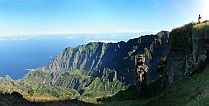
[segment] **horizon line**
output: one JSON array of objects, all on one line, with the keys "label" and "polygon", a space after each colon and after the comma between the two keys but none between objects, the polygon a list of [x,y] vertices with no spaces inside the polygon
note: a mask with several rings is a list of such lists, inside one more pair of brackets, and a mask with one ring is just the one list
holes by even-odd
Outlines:
[{"label": "horizon line", "polygon": [[14,36],[12,37],[17,36],[30,36],[45,35],[64,35],[79,34],[124,34],[122,33],[127,34],[125,33],[129,34],[127,33],[131,34],[132,33],[147,34],[158,34],[156,33],[163,31],[167,31],[165,30],[162,30],[158,31],[140,31],[142,32],[138,31],[134,31],[122,32],[72,32],[66,33],[68,32],[64,33],[41,33],[27,34],[0,34],[0,37],[10,37]]}]

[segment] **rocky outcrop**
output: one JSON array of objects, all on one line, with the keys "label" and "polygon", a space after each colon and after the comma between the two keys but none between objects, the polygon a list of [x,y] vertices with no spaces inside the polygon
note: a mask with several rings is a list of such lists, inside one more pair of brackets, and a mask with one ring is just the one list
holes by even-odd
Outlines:
[{"label": "rocky outcrop", "polygon": [[169,45],[169,53],[167,57],[167,61],[166,70],[163,76],[163,81],[164,85],[171,84],[175,81],[184,79],[185,78],[193,73],[198,71],[202,69],[204,66],[209,56],[209,23],[205,22],[200,24],[191,23],[181,27],[175,29],[170,32]]},{"label": "rocky outcrop", "polygon": [[[56,84],[62,86],[62,84],[59,84],[58,81],[69,83],[72,82],[78,83],[77,78],[73,78],[72,80],[63,81],[63,79],[72,79],[62,75],[66,75],[66,72],[71,74],[78,70],[82,74],[94,78],[98,77],[103,78],[104,74],[103,70],[106,68],[111,70],[108,76],[109,80],[118,80],[122,82],[127,84],[131,84],[135,83],[136,74],[135,73],[135,57],[139,54],[145,54],[146,60],[146,64],[148,65],[149,69],[147,81],[151,81],[158,77],[158,75],[155,70],[157,65],[161,58],[166,56],[168,51],[168,42],[169,32],[163,31],[155,35],[149,35],[138,37],[140,38],[131,39],[127,42],[109,43],[95,42],[89,43],[86,45],[81,45],[75,48],[67,48],[61,53],[54,58],[48,66],[36,69],[31,71],[23,77],[27,80],[29,79],[42,81],[45,83],[52,85]],[[87,83],[92,82],[91,80],[88,80]]]}]

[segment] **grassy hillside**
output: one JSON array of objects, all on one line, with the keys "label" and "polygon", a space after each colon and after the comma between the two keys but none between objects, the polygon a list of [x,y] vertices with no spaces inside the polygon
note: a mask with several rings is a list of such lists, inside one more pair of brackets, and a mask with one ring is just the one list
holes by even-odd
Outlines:
[{"label": "grassy hillside", "polygon": [[168,105],[174,104],[177,105],[209,105],[209,100],[208,98],[209,94],[208,90],[209,86],[209,65],[207,65],[205,69],[204,69],[202,73],[198,73],[194,75],[193,75],[186,79],[181,81],[179,81],[168,87],[163,89],[161,92],[160,96],[156,97],[155,99],[151,99],[149,103],[150,104]]},{"label": "grassy hillside", "polygon": [[[164,88],[160,88],[160,86],[156,86],[157,83],[155,81],[155,84],[152,83],[145,92],[146,96],[140,96],[138,99],[130,100],[113,101],[105,103],[102,105],[115,106],[123,106],[142,105],[147,105],[166,106],[170,105],[171,106],[177,106],[175,105],[182,106],[187,106],[185,105],[194,106],[205,106],[209,105],[209,63],[201,73],[197,73],[184,80],[178,81],[173,84],[170,86]],[[126,92],[126,93],[122,95],[122,97],[127,96],[125,97],[130,96],[130,98],[132,94],[134,96],[137,94],[130,93],[131,91]],[[158,85],[160,85],[159,82]]]}]

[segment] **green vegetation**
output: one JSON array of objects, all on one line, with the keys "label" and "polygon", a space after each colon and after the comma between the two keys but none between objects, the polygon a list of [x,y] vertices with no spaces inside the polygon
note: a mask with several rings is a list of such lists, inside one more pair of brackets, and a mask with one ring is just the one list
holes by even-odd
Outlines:
[{"label": "green vegetation", "polygon": [[165,71],[166,64],[167,62],[166,58],[162,58],[159,63],[156,69],[156,70],[160,75],[164,75],[163,74]]},{"label": "green vegetation", "polygon": [[[193,28],[193,29],[200,30],[208,30],[209,26],[209,22],[205,22],[203,23],[194,25]],[[204,35],[204,34],[203,33],[203,35]]]},{"label": "green vegetation", "polygon": [[[4,93],[5,94],[10,93],[14,91],[16,91],[22,94],[27,100],[34,101],[42,101],[61,100],[76,99],[83,100],[83,101],[96,103],[96,98],[99,98],[105,96],[110,96],[119,91],[125,88],[124,84],[121,81],[117,80],[116,76],[110,76],[117,72],[114,71],[107,68],[106,68],[102,71],[103,73],[101,77],[99,77],[93,78],[92,76],[88,76],[84,74],[79,70],[74,70],[69,73],[69,70],[64,73],[54,73],[49,75],[45,74],[48,76],[52,76],[53,79],[54,74],[55,75],[61,75],[62,77],[56,80],[53,85],[44,84],[44,82],[52,81],[51,77],[47,77],[48,80],[38,80],[35,78],[37,80],[22,80],[16,81],[12,80],[9,76],[2,78],[0,78],[1,85],[0,86],[0,92]],[[37,74],[46,73],[39,70]],[[6,87],[7,89],[4,88]]]},{"label": "green vegetation", "polygon": [[[204,72],[195,74],[184,80],[178,81],[173,84],[170,86],[163,88],[161,88],[160,80],[158,80],[150,84],[144,93],[135,98],[136,93],[132,93],[135,92],[133,88],[132,89],[126,90],[122,93],[122,92],[116,96],[111,97],[111,102],[109,101],[103,104],[103,105],[112,106],[123,106],[142,105],[147,105],[154,106],[152,105],[159,106],[177,106],[175,105],[182,106],[205,106],[209,105],[209,91],[208,93],[209,85],[209,66],[208,64],[203,71]],[[127,97],[131,97],[132,98],[127,98]]]},{"label": "green vegetation", "polygon": [[93,97],[100,97],[102,96],[111,95],[120,90],[124,89],[124,86],[122,82],[118,80],[116,80],[112,82],[107,79],[103,78],[101,78],[97,77],[86,90],[84,94],[85,95],[89,95]]},{"label": "green vegetation", "polygon": [[[204,69],[202,73],[199,73],[195,75],[191,76],[185,80],[179,81],[168,87],[163,89],[161,92],[160,96],[156,99],[149,103],[164,105],[174,104],[185,105],[193,105],[194,103],[197,104],[205,104],[204,99],[200,99],[200,98],[204,98],[208,96],[209,94],[209,93],[206,92],[209,87],[209,65],[207,65],[205,69]],[[198,101],[198,103],[196,102],[193,101]]]},{"label": "green vegetation", "polygon": [[190,23],[188,24],[187,24],[181,27],[174,29],[170,32],[169,39],[169,44],[170,48],[176,49],[176,50],[180,51],[185,52],[191,49],[191,42],[190,40],[192,39],[190,39],[192,35],[192,31],[194,24],[195,23]]},{"label": "green vegetation", "polygon": [[15,81],[9,78],[10,77],[5,77],[0,79],[1,84],[0,87],[0,92],[4,94],[9,94],[15,91],[21,93],[27,99],[31,101],[42,101],[59,100],[72,99],[77,97],[81,95],[77,91],[73,89],[56,86],[50,86],[45,84],[39,83],[41,82],[29,81]]},{"label": "green vegetation", "polygon": [[[169,42],[170,48],[172,48],[177,49],[183,51],[187,51],[191,49],[192,45],[192,34],[194,37],[194,35],[200,38],[197,39],[200,39],[199,42],[200,43],[205,39],[205,35],[208,35],[209,33],[209,22],[205,22],[205,23],[198,24],[192,23],[187,24],[181,27],[173,29],[170,33],[169,38],[169,40],[170,44]],[[199,44],[202,45],[203,45],[203,44]]]},{"label": "green vegetation", "polygon": [[202,46],[202,47],[199,48],[205,47],[203,46],[205,46],[204,41],[205,39],[209,39],[209,38],[205,37],[209,35],[209,22],[204,22],[206,23],[198,24],[194,25],[193,28],[193,32],[195,36],[196,34],[197,39],[199,39],[198,44]]}]

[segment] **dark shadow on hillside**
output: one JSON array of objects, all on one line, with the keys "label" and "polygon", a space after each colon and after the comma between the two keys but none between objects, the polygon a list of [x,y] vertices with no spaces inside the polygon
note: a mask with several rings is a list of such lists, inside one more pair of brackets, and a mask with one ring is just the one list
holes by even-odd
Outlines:
[{"label": "dark shadow on hillside", "polygon": [[131,100],[143,99],[147,99],[150,98],[155,97],[159,94],[162,89],[161,85],[161,81],[162,81],[161,78],[157,79],[156,81],[154,81],[148,85],[144,91],[140,93],[139,94],[137,89],[140,89],[135,85],[130,85],[127,89],[120,91],[114,95],[110,97],[105,97],[99,98],[98,97],[97,102],[105,102],[116,101]]},{"label": "dark shadow on hillside", "polygon": [[10,94],[0,94],[0,106],[91,106],[96,104],[86,103],[75,99],[69,100],[62,100],[58,101],[42,102],[32,102],[28,101],[25,99],[23,97],[20,93],[16,92],[14,92]]},{"label": "dark shadow on hillside", "polygon": [[114,95],[109,97],[105,97],[99,98],[98,97],[97,102],[106,102],[115,101],[130,100],[138,99],[139,97],[139,95],[137,91],[137,87],[134,85],[130,85],[127,89],[119,91],[119,92]]}]

